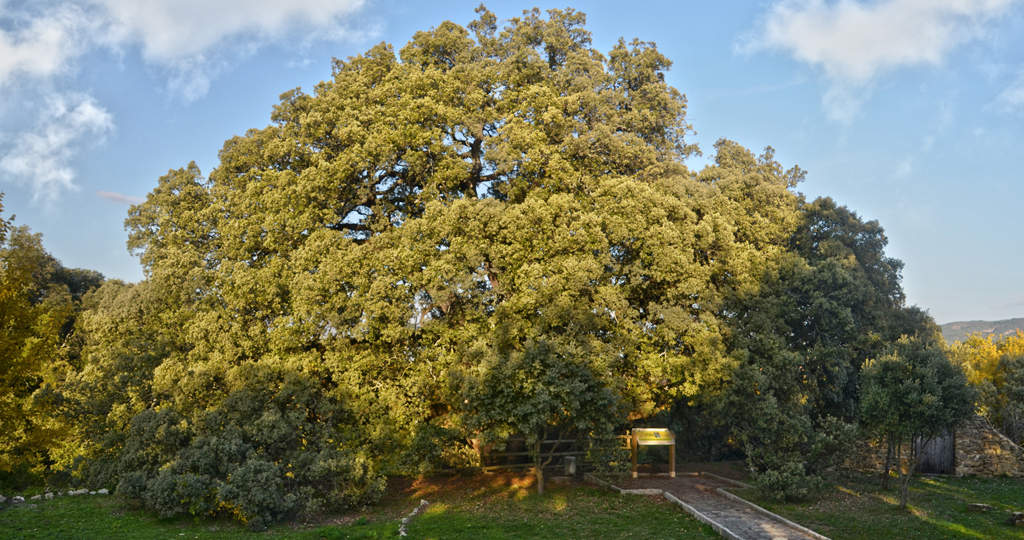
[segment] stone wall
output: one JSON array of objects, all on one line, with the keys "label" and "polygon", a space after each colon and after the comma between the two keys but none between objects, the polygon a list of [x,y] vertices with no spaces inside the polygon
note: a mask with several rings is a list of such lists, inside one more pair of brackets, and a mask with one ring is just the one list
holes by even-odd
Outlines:
[{"label": "stone wall", "polygon": [[854,447],[843,464],[844,468],[867,473],[880,473],[883,467],[886,449],[884,445],[880,445],[876,440],[864,439],[856,442]]},{"label": "stone wall", "polygon": [[[955,452],[955,474],[960,477],[969,475],[986,477],[1001,476],[1024,477],[1024,450],[998,431],[984,417],[976,416],[967,421],[956,430],[953,443]],[[885,455],[885,447],[874,441],[861,441],[845,464],[850,469],[868,472],[881,472]],[[908,456],[908,450],[905,446],[901,452],[903,456]]]},{"label": "stone wall", "polygon": [[961,476],[967,475],[986,476],[1003,476],[1024,477],[1024,450],[991,426],[987,419],[976,415],[957,430],[955,438],[956,462],[956,475]]}]

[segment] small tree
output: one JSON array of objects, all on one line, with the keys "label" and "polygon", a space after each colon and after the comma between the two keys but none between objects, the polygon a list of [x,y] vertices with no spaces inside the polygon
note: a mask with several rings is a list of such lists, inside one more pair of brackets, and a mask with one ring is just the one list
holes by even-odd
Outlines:
[{"label": "small tree", "polygon": [[552,462],[554,451],[541,452],[542,442],[555,433],[571,433],[601,437],[609,435],[619,419],[619,401],[616,396],[581,359],[582,355],[566,353],[545,342],[527,343],[524,351],[513,351],[504,358],[498,357],[484,363],[478,376],[468,381],[463,388],[464,404],[467,408],[467,428],[478,432],[486,442],[497,442],[514,435],[523,435],[534,466],[538,493],[544,493],[543,468]]},{"label": "small tree", "polygon": [[[864,427],[879,438],[886,446],[886,462],[883,473],[883,487],[890,468],[894,462],[900,481],[900,507],[906,508],[910,480],[918,461],[917,450],[929,441],[953,428],[973,412],[973,392],[960,368],[952,364],[938,344],[904,337],[892,346],[888,354],[865,363],[862,371],[861,406],[861,420]],[[909,456],[901,456],[901,450],[906,442]]]}]

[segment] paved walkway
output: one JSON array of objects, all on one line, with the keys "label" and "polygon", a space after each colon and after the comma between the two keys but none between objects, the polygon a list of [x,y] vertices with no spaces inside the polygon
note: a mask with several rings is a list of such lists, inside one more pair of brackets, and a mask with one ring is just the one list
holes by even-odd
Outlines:
[{"label": "paved walkway", "polygon": [[670,493],[690,507],[713,521],[712,526],[718,525],[717,529],[727,538],[746,540],[819,540],[824,537],[810,534],[782,521],[770,517],[756,510],[749,505],[732,499],[718,492],[718,488],[736,488],[728,482],[707,476],[691,476],[680,474],[676,479],[666,477],[642,477],[638,479],[627,479],[614,482],[618,487],[626,490],[637,489],[658,489]]}]

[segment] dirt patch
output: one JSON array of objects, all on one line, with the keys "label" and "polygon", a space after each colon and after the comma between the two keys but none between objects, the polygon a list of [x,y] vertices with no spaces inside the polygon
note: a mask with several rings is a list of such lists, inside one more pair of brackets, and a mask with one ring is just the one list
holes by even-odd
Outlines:
[{"label": "dirt patch", "polygon": [[669,491],[679,496],[698,493],[714,495],[717,488],[734,488],[735,486],[716,478],[704,476],[698,476],[688,473],[677,473],[677,478],[670,478],[666,475],[656,475],[646,476],[642,474],[636,479],[628,477],[613,480],[612,483],[624,489],[659,489]]},{"label": "dirt patch", "polygon": [[486,496],[490,498],[521,497],[534,487],[535,480],[532,475],[512,473],[487,473],[483,474],[442,476],[410,478],[393,478],[389,480],[388,497],[417,501],[421,499],[434,500],[454,497],[458,498]]}]

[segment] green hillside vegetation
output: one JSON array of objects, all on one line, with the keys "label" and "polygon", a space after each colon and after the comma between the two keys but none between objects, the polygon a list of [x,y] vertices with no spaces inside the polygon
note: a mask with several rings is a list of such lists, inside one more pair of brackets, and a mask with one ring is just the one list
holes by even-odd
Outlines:
[{"label": "green hillside vegetation", "polygon": [[983,337],[990,335],[999,337],[1012,335],[1019,330],[1024,330],[1024,318],[1015,318],[997,321],[960,321],[947,323],[940,326],[943,336],[947,343],[951,344],[958,341],[964,341],[969,335],[979,334]]},{"label": "green hillside vegetation", "polygon": [[[384,43],[333,65],[331,77],[309,92],[284,92],[267,125],[225,141],[216,168],[204,174],[194,163],[169,171],[126,219],[130,250],[140,257],[146,279],[133,284],[62,270],[27,233],[4,226],[0,316],[5,316],[4,363],[0,482],[13,487],[33,481],[106,487],[162,517],[215,516],[235,518],[254,528],[374,504],[384,495],[389,477],[477,465],[473,443],[500,447],[510,435],[523,437],[535,463],[542,461],[539,441],[554,436],[593,442],[590,461],[602,469],[618,465],[614,436],[629,427],[658,424],[686,434],[680,452],[698,459],[743,456],[756,486],[779,498],[807,497],[861,428],[880,437],[912,439],[934,432],[934,424],[895,423],[877,410],[897,398],[902,411],[930,404],[929,417],[956,423],[969,396],[959,366],[949,364],[938,327],[924,311],[907,305],[900,283],[902,263],[886,255],[884,229],[829,198],[808,200],[797,189],[805,171],[779,163],[770,147],[758,154],[725,138],[713,145],[708,166],[691,171],[686,160],[695,154],[684,95],[664,82],[671,63],[651,42],[621,40],[608,52],[594,50],[583,14],[573,10],[529,11],[499,27],[496,16],[482,7],[467,28],[449,22],[416,34],[400,49]],[[861,370],[869,366],[876,399],[861,403]]]}]

